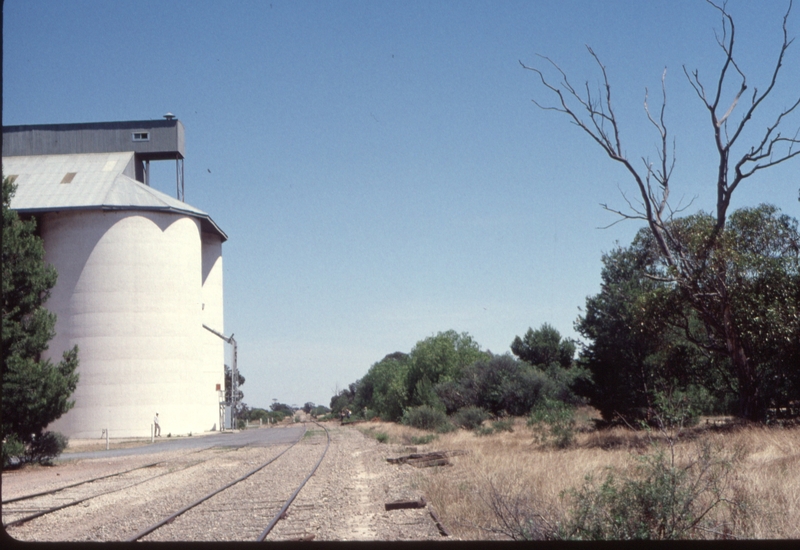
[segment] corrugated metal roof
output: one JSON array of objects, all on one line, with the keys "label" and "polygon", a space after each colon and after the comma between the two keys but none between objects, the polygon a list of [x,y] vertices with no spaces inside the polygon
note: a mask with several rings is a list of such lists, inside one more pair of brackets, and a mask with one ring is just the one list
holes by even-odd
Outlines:
[{"label": "corrugated metal roof", "polygon": [[68,210],[138,210],[167,211],[186,214],[200,219],[225,240],[227,236],[206,213],[140,182],[127,175],[133,173],[134,152],[84,154],[3,157],[3,176],[15,175],[17,188],[11,202],[11,208],[23,213],[35,213]]}]

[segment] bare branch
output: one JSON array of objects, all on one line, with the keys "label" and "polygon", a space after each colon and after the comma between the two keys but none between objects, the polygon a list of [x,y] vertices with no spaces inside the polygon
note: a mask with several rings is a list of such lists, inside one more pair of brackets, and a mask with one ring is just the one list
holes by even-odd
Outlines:
[{"label": "bare branch", "polygon": [[[728,149],[736,141],[743,131],[746,124],[752,117],[755,110],[770,93],[773,89],[777,80],[778,75],[783,64],[784,57],[787,50],[794,40],[788,38],[787,23],[788,17],[792,7],[792,2],[790,1],[788,9],[784,16],[782,26],[783,40],[770,82],[766,90],[759,95],[754,90],[754,96],[749,108],[743,117],[732,137],[728,141]],[[794,106],[780,115],[779,120],[784,114],[792,111],[798,105],[795,102]]]},{"label": "bare branch", "polygon": [[[780,125],[784,118],[800,106],[800,97],[794,104],[780,113],[773,124],[767,128],[761,142],[756,146],[752,147],[749,153],[742,156],[735,166],[735,177],[733,182],[729,187],[729,193],[733,191],[739,183],[759,170],[779,164],[796,156],[800,151],[793,150],[793,146],[800,145],[799,129],[792,138],[786,138],[778,134],[773,138],[772,134]],[[788,144],[788,152],[773,159],[775,145]],[[757,163],[750,170],[743,170],[745,163]],[[768,158],[769,161],[761,164],[757,162]]]},{"label": "bare branch", "polygon": [[624,220],[630,220],[637,219],[647,221],[646,216],[640,215],[634,215],[628,214],[616,209],[611,208],[606,203],[601,203],[600,206],[605,210],[612,213],[616,214],[622,218],[606,226],[599,227],[599,229],[606,229],[611,227]]},{"label": "bare branch", "polygon": [[[717,84],[717,88],[714,100],[711,104],[705,103],[714,117],[718,107],[724,83],[726,79],[728,68],[732,65],[742,78],[740,89],[729,112],[733,110],[733,108],[741,95],[747,88],[745,76],[736,64],[733,57],[733,49],[735,42],[735,25],[732,17],[727,11],[725,5],[719,6],[710,0],[706,1],[720,12],[722,18],[723,32],[723,38],[717,38],[718,43],[725,54],[725,62],[721,70]],[[722,124],[722,120],[715,120],[715,125],[718,129]],[[727,25],[730,25],[730,36],[727,36]]]},{"label": "bare branch", "polygon": [[[557,99],[557,106],[542,107],[544,110],[552,110],[564,114],[576,125],[597,142],[611,159],[622,164],[636,182],[645,211],[629,218],[634,219],[643,219],[648,223],[664,256],[672,263],[671,252],[662,235],[663,227],[661,217],[668,194],[668,175],[670,171],[665,160],[662,160],[661,176],[657,178],[662,189],[661,199],[656,200],[649,182],[654,173],[649,168],[643,177],[633,166],[623,152],[619,128],[612,104],[611,95],[611,88],[606,69],[595,52],[587,45],[587,50],[597,64],[603,76],[602,84],[605,96],[603,101],[594,100],[590,89],[586,83],[585,97],[581,96],[569,82],[565,72],[548,57],[538,55],[548,62],[561,76],[560,87],[547,80],[542,71],[535,67],[529,67],[520,61],[521,66],[536,73],[542,85],[553,93]],[[584,120],[567,101],[568,97],[580,106],[588,120]],[[662,131],[662,142],[667,138],[663,122],[663,107],[660,127]],[[666,151],[661,155],[666,160]],[[535,99],[534,104],[541,106]]]},{"label": "bare branch", "polygon": [[676,283],[678,279],[671,277],[664,277],[653,275],[648,273],[644,273],[644,275],[647,279],[652,280],[656,282],[669,283]]}]

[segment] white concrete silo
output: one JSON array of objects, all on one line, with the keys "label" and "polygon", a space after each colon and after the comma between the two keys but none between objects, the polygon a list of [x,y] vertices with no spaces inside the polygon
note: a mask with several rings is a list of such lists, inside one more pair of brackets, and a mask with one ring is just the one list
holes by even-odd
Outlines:
[{"label": "white concrete silo", "polygon": [[[223,273],[222,240],[219,234],[204,230],[201,234],[202,244],[202,287],[201,300],[202,324],[211,327],[220,332],[224,332],[223,297]],[[220,430],[223,426],[223,419],[220,415],[219,404],[220,400],[224,398],[224,370],[222,380],[220,380],[220,364],[224,365],[225,359],[225,343],[215,335],[204,329],[200,335],[202,347],[200,347],[202,388],[215,387],[219,384],[220,392],[209,399],[209,404],[203,406],[211,408],[211,400],[217,408],[216,428]]]},{"label": "white concrete silo", "polygon": [[16,176],[18,188],[11,207],[37,218],[46,253],[45,258],[60,274],[46,307],[57,315],[56,334],[46,355],[55,361],[76,343],[79,347],[79,384],[73,396],[75,407],[48,427],[72,437],[99,437],[104,428],[113,437],[148,436],[155,412],[160,413],[162,435],[196,433],[219,428],[219,387],[224,387],[224,342],[202,328],[204,324],[223,331],[222,244],[227,237],[207,214],[133,179],[136,159],[133,152],[116,153],[41,155],[3,158],[4,173]]}]

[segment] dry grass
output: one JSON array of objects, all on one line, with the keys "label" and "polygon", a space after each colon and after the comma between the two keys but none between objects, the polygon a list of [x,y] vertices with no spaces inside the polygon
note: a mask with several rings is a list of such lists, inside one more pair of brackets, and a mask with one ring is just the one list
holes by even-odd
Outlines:
[{"label": "dry grass", "polygon": [[[491,509],[498,504],[491,496],[501,495],[513,518],[514,507],[529,516],[532,509],[538,514],[537,521],[546,526],[562,520],[570,504],[562,495],[570,489],[579,487],[588,473],[602,479],[608,467],[630,472],[637,455],[649,452],[653,441],[666,440],[666,434],[652,434],[620,428],[598,431],[591,428],[590,414],[583,410],[583,421],[574,445],[564,451],[539,445],[523,419],[515,419],[514,433],[502,432],[484,436],[462,430],[437,436],[430,444],[419,446],[420,450],[468,450],[468,454],[452,458],[454,466],[421,469],[416,471],[418,487],[434,507],[453,534],[463,540],[508,539],[503,533],[506,528]],[[718,426],[702,424],[699,428],[682,431],[674,447],[678,462],[686,461],[695,453],[699,444],[708,443],[714,448],[717,456],[734,458],[729,494],[747,505],[748,522],[738,527],[736,535],[759,539],[776,538],[800,539],[800,427],[786,428],[739,425]],[[386,433],[390,443],[407,445],[427,432],[390,423],[369,423],[362,428],[367,434]]]},{"label": "dry grass", "polygon": [[[106,449],[106,442],[104,438],[102,439],[70,439],[64,452],[65,454],[97,451]],[[123,449],[142,446],[150,444],[150,438],[113,438],[109,440],[109,449]]]}]

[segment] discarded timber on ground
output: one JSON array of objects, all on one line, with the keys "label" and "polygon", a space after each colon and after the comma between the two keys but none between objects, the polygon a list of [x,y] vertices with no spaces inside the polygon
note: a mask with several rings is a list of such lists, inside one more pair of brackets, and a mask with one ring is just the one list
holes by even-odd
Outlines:
[{"label": "discarded timber on ground", "polygon": [[385,510],[388,511],[402,509],[407,509],[424,508],[427,504],[427,503],[424,497],[421,497],[417,500],[399,500],[385,503]]},{"label": "discarded timber on ground", "polygon": [[385,503],[385,510],[388,511],[402,509],[410,509],[427,508],[429,514],[433,520],[440,534],[447,537],[451,536],[447,529],[444,526],[431,505],[426,500],[424,496],[422,496],[417,500],[399,500]]},{"label": "discarded timber on ground", "polygon": [[450,465],[449,457],[457,455],[466,454],[468,451],[437,451],[426,453],[414,453],[396,458],[386,458],[388,462],[394,464],[408,464],[417,467],[428,467],[446,465]]},{"label": "discarded timber on ground", "polygon": [[448,530],[444,526],[436,513],[431,505],[428,505],[428,510],[431,516],[434,521],[437,528],[442,536],[447,536],[447,537],[451,536]]}]

